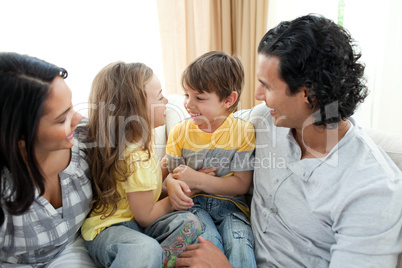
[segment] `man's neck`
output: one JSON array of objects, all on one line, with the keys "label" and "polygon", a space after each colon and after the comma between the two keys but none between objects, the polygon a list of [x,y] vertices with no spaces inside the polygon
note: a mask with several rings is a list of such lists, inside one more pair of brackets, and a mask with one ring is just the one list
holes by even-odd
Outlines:
[{"label": "man's neck", "polygon": [[343,120],[336,125],[336,126],[328,128],[321,126],[309,125],[302,129],[292,129],[293,134],[295,139],[298,143],[301,149],[301,159],[308,158],[321,158],[326,156],[345,135],[350,127],[350,122]]}]

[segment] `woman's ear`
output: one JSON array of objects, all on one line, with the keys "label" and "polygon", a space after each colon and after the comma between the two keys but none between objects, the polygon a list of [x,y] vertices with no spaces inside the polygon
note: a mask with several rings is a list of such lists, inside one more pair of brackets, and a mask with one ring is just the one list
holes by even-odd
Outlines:
[{"label": "woman's ear", "polygon": [[19,149],[25,149],[26,146],[24,138],[22,138],[18,141],[18,145]]},{"label": "woman's ear", "polygon": [[236,101],[238,98],[238,93],[234,91],[232,91],[230,95],[224,100],[224,107],[227,109],[231,107]]}]

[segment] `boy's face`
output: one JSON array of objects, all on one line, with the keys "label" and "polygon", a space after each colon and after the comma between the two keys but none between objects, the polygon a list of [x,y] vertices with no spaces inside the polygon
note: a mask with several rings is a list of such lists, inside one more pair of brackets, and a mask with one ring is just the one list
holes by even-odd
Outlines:
[{"label": "boy's face", "polygon": [[196,125],[202,130],[206,132],[213,132],[224,122],[226,118],[230,113],[228,109],[231,105],[230,97],[226,99],[220,100],[216,93],[210,93],[206,92],[200,93],[197,91],[187,88],[186,87],[185,92],[184,106],[190,115],[193,122]]}]

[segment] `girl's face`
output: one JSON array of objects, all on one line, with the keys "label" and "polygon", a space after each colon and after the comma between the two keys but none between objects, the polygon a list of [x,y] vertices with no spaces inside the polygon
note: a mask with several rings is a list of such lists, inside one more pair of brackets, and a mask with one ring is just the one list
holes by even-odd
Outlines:
[{"label": "girl's face", "polygon": [[165,124],[165,117],[166,105],[169,101],[163,96],[160,81],[154,74],[153,77],[149,83],[145,87],[145,91],[147,98],[147,104],[149,116],[151,120],[152,128],[156,128]]},{"label": "girl's face", "polygon": [[58,76],[53,81],[50,86],[50,92],[44,104],[43,113],[39,123],[36,141],[35,144],[35,153],[38,158],[45,155],[50,152],[65,149],[70,149],[73,145],[74,130],[75,130],[78,124],[82,119],[81,115],[73,110],[72,103],[72,96],[71,91],[65,82],[63,78]]}]

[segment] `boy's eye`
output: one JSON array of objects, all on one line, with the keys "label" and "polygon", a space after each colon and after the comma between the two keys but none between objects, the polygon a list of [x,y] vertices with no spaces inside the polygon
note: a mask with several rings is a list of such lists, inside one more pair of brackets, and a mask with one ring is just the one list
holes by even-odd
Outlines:
[{"label": "boy's eye", "polygon": [[184,97],[188,98],[190,96],[188,94],[184,94]]},{"label": "boy's eye", "polygon": [[65,123],[66,119],[65,117],[63,120],[58,123],[61,124]]},{"label": "boy's eye", "polygon": [[205,100],[203,98],[197,97],[197,100]]}]

